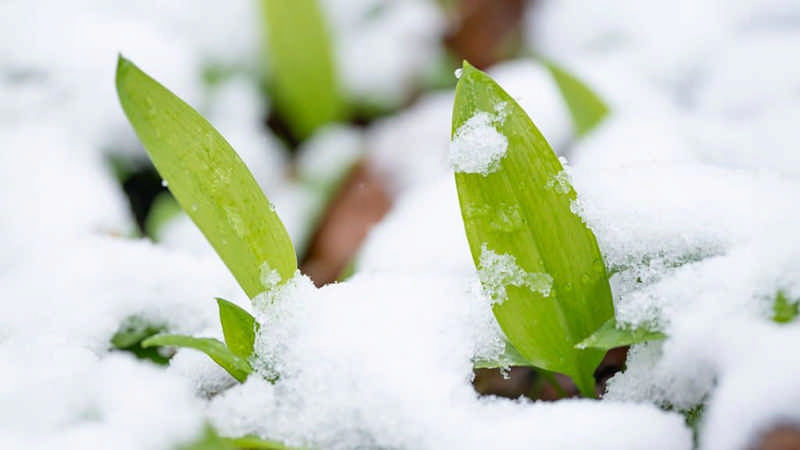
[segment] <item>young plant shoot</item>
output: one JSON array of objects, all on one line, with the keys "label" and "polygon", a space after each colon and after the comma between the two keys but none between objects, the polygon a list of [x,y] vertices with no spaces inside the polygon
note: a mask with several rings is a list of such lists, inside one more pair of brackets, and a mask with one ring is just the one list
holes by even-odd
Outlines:
[{"label": "young plant shoot", "polygon": [[[200,114],[120,55],[117,70],[116,82],[121,105],[157,169],[179,203],[210,242],[249,297],[275,289],[294,275],[296,268],[295,252],[284,226],[245,165],[227,142]],[[215,339],[166,334],[157,335],[142,341],[142,347],[165,346],[189,347],[204,352],[239,381],[243,382],[252,371],[247,359],[252,355],[258,324],[249,313],[230,302],[218,298],[219,312],[226,344]]]},{"label": "young plant shoot", "polygon": [[576,345],[614,316],[612,298],[604,264],[594,236],[578,216],[571,212],[570,205],[576,195],[558,158],[526,113],[508,94],[487,75],[465,62],[456,90],[453,114],[450,160],[454,169],[462,215],[471,253],[485,292],[492,297],[494,315],[512,346],[533,366],[570,375],[584,396],[595,396],[594,372],[605,352],[595,349],[576,349]]},{"label": "young plant shoot", "polygon": [[250,298],[293,277],[297,267],[295,252],[284,226],[250,172],[234,150],[212,125],[195,110],[124,57],[119,56],[116,75],[116,87],[123,110],[162,178],[167,181],[170,192],[202,232]]}]

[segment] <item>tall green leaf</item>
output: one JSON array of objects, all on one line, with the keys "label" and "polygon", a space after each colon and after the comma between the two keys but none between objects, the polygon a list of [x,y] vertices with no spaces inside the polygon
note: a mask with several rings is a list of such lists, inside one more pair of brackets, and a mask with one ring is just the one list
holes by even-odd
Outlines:
[{"label": "tall green leaf", "polygon": [[[495,116],[491,126],[502,138],[465,140],[479,148],[503,138],[507,141],[507,149],[489,170],[482,173],[455,173],[463,220],[473,259],[481,275],[484,288],[495,297],[493,312],[506,336],[523,357],[537,367],[570,375],[584,395],[594,395],[593,372],[603,357],[603,351],[574,349],[575,345],[613,316],[613,304],[604,264],[594,236],[581,219],[570,211],[570,205],[576,196],[557,157],[523,109],[487,75],[465,62],[456,91],[452,129],[455,146],[463,136],[463,125],[474,117]],[[497,295],[499,290],[503,291],[505,298]]]},{"label": "tall green leaf", "polygon": [[253,316],[239,306],[221,298],[217,298],[220,319],[226,345],[233,353],[242,358],[247,359],[252,355],[254,347],[255,337],[260,326]]},{"label": "tall green leaf", "polygon": [[196,111],[121,55],[118,61],[116,77],[117,90],[122,108],[158,171],[181,206],[204,234],[249,297],[262,293],[268,285],[290,279],[296,270],[296,256],[289,237],[280,219],[245,165],[227,141]]},{"label": "tall green leaf", "polygon": [[340,119],[343,115],[344,105],[339,89],[332,42],[318,0],[261,0],[264,27],[266,54],[269,64],[271,94],[276,106],[296,137],[301,139],[307,136],[318,126]]},{"label": "tall green leaf", "polygon": [[244,382],[253,370],[246,360],[236,355],[217,339],[211,338],[198,338],[190,336],[166,334],[161,334],[148,338],[141,343],[143,347],[165,346],[187,348],[198,350],[204,353],[223,368],[238,381]]},{"label": "tall green leaf", "polygon": [[601,122],[609,114],[609,108],[601,98],[575,76],[550,61],[543,61],[553,77],[567,105],[578,136],[583,136]]},{"label": "tall green leaf", "polygon": [[580,349],[591,348],[606,351],[611,349],[649,341],[662,340],[666,338],[666,334],[643,327],[631,328],[619,327],[614,318],[607,320],[598,330],[575,346]]}]

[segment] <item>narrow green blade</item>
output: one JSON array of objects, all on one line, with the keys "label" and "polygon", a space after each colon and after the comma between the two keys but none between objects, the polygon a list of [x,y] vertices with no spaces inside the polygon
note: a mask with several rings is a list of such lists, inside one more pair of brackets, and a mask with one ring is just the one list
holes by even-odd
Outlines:
[{"label": "narrow green blade", "polygon": [[253,316],[239,306],[221,298],[217,298],[220,320],[222,326],[225,342],[227,346],[233,353],[242,358],[247,359],[252,355],[254,347],[255,338],[260,326]]},{"label": "narrow green blade", "polygon": [[212,338],[198,338],[190,336],[166,334],[161,334],[149,338],[142,342],[142,347],[165,346],[187,348],[198,350],[204,353],[217,363],[231,375],[240,382],[244,382],[252,371],[252,369],[245,359],[241,358],[229,350],[223,343],[216,339]]},{"label": "narrow green blade", "polygon": [[343,116],[344,106],[339,90],[332,43],[320,6],[316,0],[261,0],[265,35],[266,50],[269,63],[271,93],[277,108],[287,122],[296,138],[301,139],[306,137],[316,128],[326,123],[338,120]]},{"label": "narrow green blade", "polygon": [[[570,375],[585,395],[594,395],[593,371],[602,359],[603,352],[595,350],[578,350],[573,346],[613,316],[612,298],[603,261],[593,234],[578,217],[570,211],[570,205],[576,196],[556,155],[521,107],[486,74],[465,63],[457,88],[453,114],[451,162],[456,161],[456,179],[462,215],[472,255],[484,288],[496,300],[492,310],[506,336],[523,357],[537,367]],[[470,156],[489,159],[483,165],[459,160]]]},{"label": "narrow green blade", "polygon": [[609,109],[603,100],[586,85],[573,75],[550,61],[544,61],[546,66],[553,77],[567,105],[578,136],[583,136],[601,122],[609,114]]},{"label": "narrow green blade", "polygon": [[158,171],[181,206],[203,233],[244,290],[251,298],[273,285],[291,278],[297,269],[296,256],[289,237],[282,223],[250,172],[230,145],[201,115],[121,55],[117,65],[116,82],[120,104]]},{"label": "narrow green blade", "polygon": [[658,331],[653,331],[643,327],[635,328],[621,328],[617,326],[616,319],[612,318],[607,321],[591,335],[576,345],[577,349],[586,349],[590,348],[604,351],[604,352],[614,348],[621,347],[643,342],[666,339],[666,335]]}]

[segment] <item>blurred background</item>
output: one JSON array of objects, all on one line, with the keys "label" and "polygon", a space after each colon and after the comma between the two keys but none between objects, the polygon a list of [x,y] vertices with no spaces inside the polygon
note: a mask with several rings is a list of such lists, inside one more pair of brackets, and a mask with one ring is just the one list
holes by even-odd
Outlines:
[{"label": "blurred background", "polygon": [[[361,244],[383,217],[425,200],[430,187],[451,176],[447,158],[455,71],[464,59],[490,73],[526,110],[557,152],[571,159],[581,138],[557,86],[541,62],[543,58],[565,67],[598,93],[613,113],[623,111],[639,120],[635,126],[614,129],[647,154],[680,140],[702,159],[730,166],[764,167],[795,176],[799,166],[792,136],[800,113],[800,64],[794,62],[800,45],[800,3],[793,0],[676,0],[671,2],[550,0],[249,0],[213,1],[3,0],[0,11],[0,272],[16,266],[67,240],[86,233],[150,239],[162,247],[202,258],[214,258],[213,251],[179,208],[147,158],[120,109],[113,84],[116,56],[120,52],[201,112],[231,142],[274,204],[295,243],[302,270],[319,286],[347,276],[353,269],[390,270],[401,262],[420,267],[450,267],[420,246],[390,254],[373,254]],[[475,382],[478,391],[553,399],[559,394],[527,369],[514,369],[510,382],[494,371],[480,372]],[[624,364],[624,351],[612,352],[598,375],[602,380]]]}]

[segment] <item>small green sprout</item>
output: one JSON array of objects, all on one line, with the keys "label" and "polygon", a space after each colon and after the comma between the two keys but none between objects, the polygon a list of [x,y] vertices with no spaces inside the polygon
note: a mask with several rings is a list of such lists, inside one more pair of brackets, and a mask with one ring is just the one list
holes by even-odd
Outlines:
[{"label": "small green sprout", "polygon": [[252,371],[252,368],[247,361],[234,354],[223,343],[216,339],[212,338],[201,338],[183,335],[167,334],[160,334],[142,341],[143,348],[167,346],[174,347],[191,348],[203,352],[229,373],[233,377],[240,382],[244,382]]},{"label": "small green sprout", "polygon": [[161,353],[156,349],[144,347],[141,343],[148,338],[164,331],[165,327],[162,325],[155,325],[139,317],[135,316],[125,320],[118,331],[113,335],[110,341],[111,346],[117,350],[129,352],[135,355],[137,358],[149,360],[160,365],[168,364],[169,358]]},{"label": "small green sprout", "polygon": [[[197,112],[129,61],[120,56],[117,68],[116,83],[121,105],[157,169],[176,200],[203,233],[249,297],[253,298],[263,292],[276,289],[294,275],[297,269],[295,252],[284,226],[245,165],[224,138]],[[204,352],[239,381],[244,381],[253,370],[248,361],[252,354],[258,324],[248,312],[227,301],[218,298],[220,318],[226,343],[215,339],[169,334],[159,334],[141,341],[141,348],[168,346],[192,348]]]},{"label": "small green sprout", "polygon": [[[455,175],[463,220],[473,259],[485,289],[494,298],[493,313],[511,345],[531,365],[571,376],[584,396],[595,396],[594,370],[603,358],[604,352],[596,349],[578,349],[574,346],[614,316],[612,298],[605,267],[594,235],[570,207],[576,195],[557,156],[522,108],[487,75],[465,62],[456,90],[452,124],[453,144],[486,146],[487,135],[493,148],[486,148],[493,158],[486,167],[466,166],[468,170],[457,171]],[[470,137],[465,133],[483,123],[482,134]]]},{"label": "small green sprout", "polygon": [[222,325],[225,343],[213,338],[199,338],[185,335],[165,334],[159,334],[144,340],[141,345],[145,348],[163,346],[190,348],[203,352],[223,368],[238,381],[244,382],[253,371],[248,359],[252,356],[256,334],[260,326],[251,314],[238,306],[223,299],[217,298],[220,320]]}]

